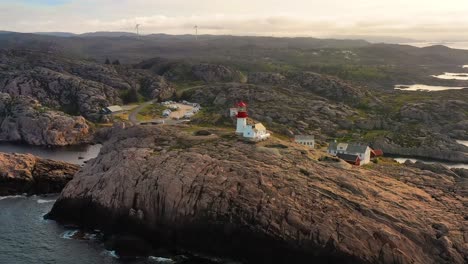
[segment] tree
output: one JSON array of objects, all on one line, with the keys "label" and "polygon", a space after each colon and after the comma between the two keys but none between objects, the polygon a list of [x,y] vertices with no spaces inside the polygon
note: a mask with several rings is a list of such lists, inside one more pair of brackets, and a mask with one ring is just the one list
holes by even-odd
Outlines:
[{"label": "tree", "polygon": [[107,58],[106,57],[105,64],[109,65],[110,64],[111,64],[109,59]]},{"label": "tree", "polygon": [[114,60],[112,64],[115,65],[120,65],[120,61],[119,60],[115,60],[115,62]]}]

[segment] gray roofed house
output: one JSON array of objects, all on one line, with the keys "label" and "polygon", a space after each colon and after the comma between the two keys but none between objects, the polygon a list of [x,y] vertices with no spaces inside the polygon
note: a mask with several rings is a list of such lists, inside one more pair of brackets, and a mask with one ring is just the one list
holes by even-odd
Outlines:
[{"label": "gray roofed house", "polygon": [[344,154],[355,155],[359,156],[359,157],[361,161],[360,165],[366,164],[370,162],[371,152],[371,148],[367,145],[356,143],[344,143],[332,142],[331,144],[330,142],[328,149],[328,153],[332,154],[332,155],[336,156],[340,154]]},{"label": "gray roofed house", "polygon": [[363,153],[367,150],[368,146],[366,145],[361,144],[357,143],[350,143],[352,144],[348,144],[347,151],[347,152],[352,153]]}]

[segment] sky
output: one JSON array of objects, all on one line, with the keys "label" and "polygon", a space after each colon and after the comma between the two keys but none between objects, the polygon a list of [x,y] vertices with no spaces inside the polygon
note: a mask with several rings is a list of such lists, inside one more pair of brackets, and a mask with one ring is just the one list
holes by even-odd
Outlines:
[{"label": "sky", "polygon": [[141,24],[140,31],[144,34],[158,33],[179,34],[194,34],[194,25],[198,25],[200,34],[219,34],[242,35],[331,37],[336,36],[391,36],[430,41],[468,40],[468,0],[292,0],[163,0],[0,0],[0,30],[24,32],[68,32],[79,33],[101,31],[134,31],[136,24]]}]

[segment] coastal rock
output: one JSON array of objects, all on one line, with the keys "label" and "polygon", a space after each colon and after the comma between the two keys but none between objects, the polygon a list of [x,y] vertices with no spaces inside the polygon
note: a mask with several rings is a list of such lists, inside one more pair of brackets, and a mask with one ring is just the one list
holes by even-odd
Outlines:
[{"label": "coastal rock", "polygon": [[374,140],[371,145],[374,149],[382,149],[387,154],[418,157],[434,159],[446,161],[468,163],[468,147],[456,143],[454,140],[439,134],[429,133],[418,137],[418,134],[406,133],[400,130],[400,133],[395,135],[391,138],[385,137],[381,137]]},{"label": "coastal rock", "polygon": [[211,136],[194,136],[190,127],[153,126],[149,127],[132,127],[114,134],[102,149],[99,156],[88,163],[65,188],[48,216],[61,222],[78,224],[83,227],[100,229],[107,233],[132,233],[158,247],[187,250],[209,254],[234,257],[248,263],[454,263],[462,264],[468,258],[466,205],[468,201],[462,194],[467,188],[451,176],[399,165],[376,165],[372,168],[342,168],[317,160],[322,154],[309,151],[305,147],[276,139],[258,144],[251,144],[240,141],[224,130],[210,130]]},{"label": "coastal rock", "polygon": [[79,167],[76,165],[67,164],[67,163],[41,159],[32,155],[10,154],[0,153],[0,196],[14,195],[26,193],[29,194],[41,194],[56,193],[60,192],[67,183],[72,179],[74,174],[78,171]]},{"label": "coastal rock", "polygon": [[50,110],[44,107],[32,98],[21,96],[12,97],[8,94],[0,93],[0,141],[22,142],[33,145],[61,146],[82,144],[90,140],[92,130],[86,121],[83,117],[75,117],[69,116],[61,112]]}]

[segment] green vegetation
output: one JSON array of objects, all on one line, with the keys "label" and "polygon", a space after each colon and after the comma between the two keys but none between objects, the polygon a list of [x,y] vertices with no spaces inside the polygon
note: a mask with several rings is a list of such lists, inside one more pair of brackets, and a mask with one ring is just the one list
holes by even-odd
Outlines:
[{"label": "green vegetation", "polygon": [[203,126],[211,126],[215,125],[219,127],[232,127],[233,125],[233,121],[228,117],[221,114],[220,115],[221,110],[217,107],[204,107],[193,117],[192,122],[198,125]]},{"label": "green vegetation", "polygon": [[138,90],[131,88],[133,89],[125,90],[121,90],[120,93],[120,97],[122,100],[124,104],[139,103],[146,101],[145,97],[144,96],[140,94]]},{"label": "green vegetation", "polygon": [[150,104],[145,107],[138,113],[137,118],[140,121],[147,121],[162,117],[162,112],[168,108],[160,104]]},{"label": "green vegetation", "polygon": [[340,64],[336,64],[334,65],[316,65],[310,67],[311,70],[321,73],[331,75],[337,76],[341,78],[346,80],[357,81],[375,81],[384,80],[389,78],[385,67],[377,66],[354,65]]}]

